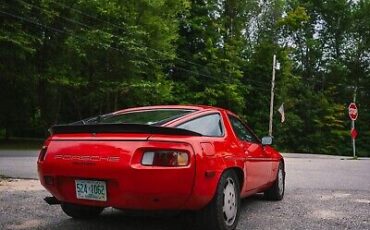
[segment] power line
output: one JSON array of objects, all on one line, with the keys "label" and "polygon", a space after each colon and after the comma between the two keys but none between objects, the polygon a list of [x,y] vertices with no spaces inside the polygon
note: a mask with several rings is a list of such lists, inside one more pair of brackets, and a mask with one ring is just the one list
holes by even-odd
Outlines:
[{"label": "power line", "polygon": [[65,33],[65,31],[52,27],[45,25],[35,21],[32,21],[24,17],[7,12],[0,10],[0,13],[4,14],[9,16],[20,20],[29,22],[36,25],[43,27],[58,33]]},{"label": "power line", "polygon": [[[190,64],[199,66],[200,67],[204,67],[203,65],[193,62],[174,56],[165,53],[165,52],[146,46],[142,44],[138,44],[137,42],[131,41],[134,44],[140,47],[144,47],[158,54],[172,58],[182,61],[182,62]],[[65,4],[54,2],[56,1],[51,1],[54,3],[58,5],[63,7],[68,8],[80,14],[108,24],[114,26],[114,27],[122,29],[123,28],[113,23],[97,18],[88,14],[84,13],[81,11],[71,7],[65,5]],[[123,38],[121,37],[108,32],[105,32],[119,38]],[[35,6],[33,4],[25,2],[25,3]],[[93,27],[83,24],[84,25],[88,27],[93,28]],[[22,0],[17,0],[23,2]]]},{"label": "power line", "polygon": [[54,1],[49,0],[55,4],[65,8],[67,8],[80,14],[90,18],[93,19],[97,20],[97,21],[111,25],[114,27],[121,29],[123,29],[122,27],[117,25],[117,24],[109,22],[110,21],[103,20],[91,15],[87,14],[82,11],[79,10],[66,5],[65,4]]},{"label": "power line", "polygon": [[[79,36],[71,34],[64,30],[58,29],[54,27],[48,26],[46,25],[22,16],[0,10],[0,12],[11,17],[15,18],[19,20],[25,21],[38,26],[48,29],[57,33],[60,33],[68,35],[72,37],[79,38],[77,39],[82,40],[86,41],[86,38]],[[200,72],[196,72],[188,69],[177,66],[175,66],[175,68],[180,70],[200,76],[216,81],[220,83],[227,83],[221,79],[215,78],[211,76],[204,74]],[[98,44],[108,48],[119,52],[120,53],[132,56],[132,54],[125,53],[125,51],[121,49],[105,44],[106,43],[97,42]],[[59,16],[63,19],[78,25],[83,26],[89,28],[94,28],[90,26],[83,23],[78,22],[74,20]],[[156,63],[161,65],[164,63],[156,61],[155,59],[151,59],[140,56],[140,58],[142,58],[148,61],[156,62]],[[32,5],[37,8],[46,12],[47,10],[41,8],[32,4],[27,3],[21,0],[18,0],[30,5]],[[262,86],[257,86],[260,90],[266,90],[266,88]],[[249,82],[252,79],[248,79]],[[256,88],[256,86],[253,86],[253,88]]]},{"label": "power line", "polygon": [[[22,0],[17,0],[24,3],[35,7],[39,9],[45,11],[49,11],[47,12],[52,13],[56,16],[62,18],[67,21],[83,26],[87,28],[94,29],[101,31],[117,38],[121,38],[123,37],[112,33],[97,29],[93,27],[75,20],[69,19],[47,10],[30,3],[26,2]],[[156,49],[146,46],[142,44],[138,44],[137,42],[131,41],[136,46],[141,48],[144,47],[158,54],[172,58],[173,58],[182,62],[185,63],[198,66],[202,68],[205,66],[179,57],[170,55]],[[122,28],[122,27],[108,21],[100,19],[91,15],[85,13],[72,7],[66,5],[58,2],[52,1],[50,1],[58,5],[72,10],[80,14],[96,20],[113,26],[117,28],[123,29]],[[265,82],[258,81],[253,79],[248,79],[248,81],[254,82],[259,84],[262,87],[268,87],[265,83]],[[205,76],[204,74],[197,73],[200,74],[198,75]],[[209,62],[211,64],[215,64],[217,63]],[[184,52],[183,50],[177,49],[178,50]]]},{"label": "power line", "polygon": [[[26,2],[22,0],[17,0],[19,1],[34,7],[43,11],[48,12],[69,22],[75,24],[85,27],[85,28],[94,29],[98,31],[103,32],[117,38],[123,38],[123,37],[103,30],[97,29],[92,26],[83,23],[79,21],[67,18],[60,15],[30,3]],[[131,41],[135,46],[142,48],[146,48],[158,54],[169,57],[173,58],[182,62],[198,66],[203,68],[205,66],[200,64],[186,60],[182,58],[177,57],[173,57],[170,55],[163,52],[147,46]],[[104,23],[108,24],[120,29],[124,29],[122,27],[108,21],[100,19],[89,14],[87,14],[79,10],[61,3],[54,1],[50,1],[62,7],[67,8],[71,10],[80,14],[98,21]],[[177,66],[175,68],[191,73],[211,79],[219,81],[221,79],[217,79],[205,74]],[[253,87],[256,87],[265,90],[267,86],[264,82],[253,79],[248,78],[245,82],[251,82],[255,84]],[[60,33],[65,33],[70,35],[74,37],[78,37],[79,36],[74,36],[70,34],[63,30],[58,29],[33,21],[31,22],[38,25]],[[144,58],[144,59],[155,62],[159,64],[163,64],[154,59]],[[120,49],[115,47],[109,46],[109,48],[114,49],[121,52],[125,52]],[[326,82],[325,85],[343,85],[337,82],[337,84]],[[305,80],[313,82],[313,79],[307,79]],[[215,64],[214,62],[208,62],[211,64]],[[102,43],[98,43],[102,45],[107,45]],[[20,20],[19,16],[16,17]],[[177,49],[182,52],[184,51]]]},{"label": "power line", "polygon": [[61,18],[71,23],[76,24],[80,26],[82,26],[89,29],[96,29],[98,31],[103,32],[107,34],[114,36],[112,37],[123,38],[120,36],[118,36],[114,34],[107,32],[103,30],[97,29],[89,25],[83,23],[79,21],[64,17],[55,12],[53,12],[49,10],[45,9],[33,4],[26,2],[22,0],[17,0],[15,1],[21,2],[28,5],[38,9],[44,12],[46,12],[52,14],[57,17]]},{"label": "power line", "polygon": [[[55,27],[48,26],[44,24],[35,21],[28,18],[11,13],[0,10],[0,13],[4,14],[17,19],[20,20],[48,29],[57,33],[60,33],[69,35],[69,36],[77,38],[81,40],[85,40],[86,42],[86,39],[80,37],[67,32],[67,31],[55,28]],[[226,83],[220,79],[215,78],[210,76],[180,67],[175,66],[175,68],[179,69],[183,71],[197,75],[220,82],[221,83]],[[124,51],[118,48],[99,42],[97,43],[106,47],[114,50],[120,52],[118,53],[123,53]],[[156,62],[159,64],[163,64],[152,59],[148,59],[143,57],[140,57],[147,60]]]},{"label": "power line", "polygon": [[[85,28],[94,29],[98,31],[103,32],[117,38],[121,39],[124,37],[107,32],[103,30],[97,29],[93,27],[75,20],[69,19],[59,15],[58,14],[45,9],[30,3],[26,2],[22,0],[18,0],[16,1],[22,2],[29,5],[41,10],[52,14],[69,22],[85,27]],[[159,54],[161,54],[163,55],[164,53],[155,49],[142,45],[139,44],[133,41],[131,41],[133,44],[140,48],[144,47],[145,48],[149,49]],[[176,57],[174,57],[174,58],[184,62],[186,62],[189,64],[197,65],[201,67],[205,67],[203,66],[193,62],[187,61],[187,60]],[[61,5],[68,7],[63,4],[59,3],[56,4]],[[89,17],[97,19],[96,17],[91,16]],[[88,14],[83,13],[83,15],[88,16]],[[81,11],[75,10],[77,12],[82,13]],[[109,22],[107,22],[103,20],[99,20],[107,23]],[[74,9],[70,7],[69,7],[67,8]],[[109,24],[115,25],[111,23],[110,23]],[[169,56],[167,53],[166,56]]]},{"label": "power line", "polygon": [[[48,26],[44,24],[40,23],[25,17],[11,13],[0,10],[0,13],[2,13],[11,17],[15,18],[19,20],[25,21],[38,26],[43,27],[52,31],[59,33],[65,34],[78,39],[86,41],[88,39],[83,38],[80,36],[74,35],[64,30],[58,29],[54,27]],[[96,43],[110,49],[117,51],[122,54],[131,55],[133,55],[127,53],[123,50],[104,43],[98,42]],[[140,56],[140,58],[144,58],[143,59],[156,62],[154,59],[150,59]],[[156,63],[161,64],[163,63],[158,63],[158,62]]]}]

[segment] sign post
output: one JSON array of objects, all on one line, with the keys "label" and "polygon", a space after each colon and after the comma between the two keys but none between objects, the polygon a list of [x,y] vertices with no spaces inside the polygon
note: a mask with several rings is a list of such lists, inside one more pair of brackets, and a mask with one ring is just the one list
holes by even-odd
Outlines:
[{"label": "sign post", "polygon": [[275,78],[276,60],[276,55],[273,55],[273,62],[272,73],[271,90],[270,107],[269,125],[269,129],[268,134],[271,138],[272,137],[272,133],[273,117],[274,98],[274,92],[275,82]]},{"label": "sign post", "polygon": [[[355,140],[358,134],[358,133],[355,128],[355,122],[358,116],[358,109],[356,104],[354,103],[356,102],[353,102],[348,106],[348,110],[349,116],[352,122],[351,127],[351,133],[353,149],[353,157],[356,158],[356,149]],[[355,95],[354,97],[354,101],[355,101]]]},{"label": "sign post", "polygon": [[269,124],[269,129],[268,134],[271,138],[272,136],[272,132],[273,120],[273,116],[274,100],[275,88],[274,90],[275,84],[275,70],[280,70],[280,64],[276,59],[276,55],[273,55],[273,62],[272,73],[271,90],[270,107]]}]

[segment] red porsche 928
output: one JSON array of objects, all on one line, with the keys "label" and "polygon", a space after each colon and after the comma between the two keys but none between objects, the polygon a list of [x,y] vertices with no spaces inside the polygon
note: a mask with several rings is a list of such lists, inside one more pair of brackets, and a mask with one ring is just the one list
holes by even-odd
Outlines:
[{"label": "red porsche 928", "polygon": [[271,147],[272,137],[258,138],[247,125],[231,112],[224,109],[207,106],[152,106],[127,109],[65,125],[57,125],[50,128],[51,135],[45,142],[38,159],[38,172],[41,183],[53,196],[44,199],[50,204],[60,204],[63,211],[72,218],[91,218],[99,215],[106,206],[121,209],[150,210],[194,210],[206,226],[202,229],[223,230],[231,230],[236,228],[240,211],[240,199],[263,191],[266,198],[272,200],[282,200],[284,193],[285,177],[284,160],[280,153]]}]

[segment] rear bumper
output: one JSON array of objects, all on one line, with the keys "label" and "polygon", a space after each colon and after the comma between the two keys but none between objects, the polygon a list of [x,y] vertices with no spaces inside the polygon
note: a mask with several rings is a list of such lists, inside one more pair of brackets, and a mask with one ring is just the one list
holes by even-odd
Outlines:
[{"label": "rear bumper", "polygon": [[[110,138],[105,140],[101,138],[97,141],[88,137],[79,139],[58,138],[53,137],[49,143],[45,157],[38,161],[38,171],[41,184],[60,202],[106,207],[113,207],[123,209],[152,210],[194,210],[202,208],[211,201],[216,189],[219,177],[222,172],[220,168],[223,164],[221,158],[207,157],[202,156],[202,149],[197,140],[192,143],[192,137],[180,139],[185,142],[179,142],[177,137],[172,141],[168,141],[168,137],[163,139],[151,140],[130,138],[123,141]],[[148,148],[185,150],[190,154],[188,165],[183,167],[165,167],[143,166],[141,162],[143,151]],[[107,199],[105,202],[77,199],[75,180],[98,180],[106,182],[107,192]],[[207,176],[207,172],[214,172],[212,177]]]},{"label": "rear bumper", "polygon": [[[130,169],[117,172],[118,176],[101,176],[102,174],[98,172],[82,173],[78,176],[68,175],[67,171],[63,175],[46,171],[39,163],[39,176],[41,183],[52,195],[56,197],[59,201],[84,205],[89,205],[127,209],[160,210],[183,209],[191,194],[194,179],[192,173],[186,172],[193,169],[189,168],[177,169],[153,169]],[[106,181],[107,193],[107,201],[96,201],[77,199],[76,194],[75,179],[94,180]]]},{"label": "rear bumper", "polygon": [[[175,143],[171,142],[139,141],[128,141],[93,141],[51,141],[48,147],[47,153],[44,160],[38,162],[38,172],[41,183],[58,201],[85,205],[89,205],[127,209],[162,210],[184,209],[186,203],[190,198],[194,186],[195,176],[195,162],[194,151],[190,144],[179,142]],[[190,153],[190,161],[188,165],[183,167],[163,167],[145,166],[141,165],[143,146],[148,146],[148,148],[167,149],[182,149]],[[107,201],[96,201],[77,199],[75,184],[75,180],[98,180],[106,182],[107,196]]]}]

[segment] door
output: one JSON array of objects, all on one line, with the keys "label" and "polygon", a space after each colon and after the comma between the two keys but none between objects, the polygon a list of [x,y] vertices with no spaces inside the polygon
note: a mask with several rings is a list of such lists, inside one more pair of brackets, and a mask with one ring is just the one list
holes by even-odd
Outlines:
[{"label": "door", "polygon": [[238,140],[239,145],[245,155],[246,179],[246,191],[257,189],[268,183],[270,179],[271,171],[272,167],[271,160],[271,155],[265,151],[263,146],[250,129],[242,122],[237,118],[230,115],[229,117],[234,133]]}]

